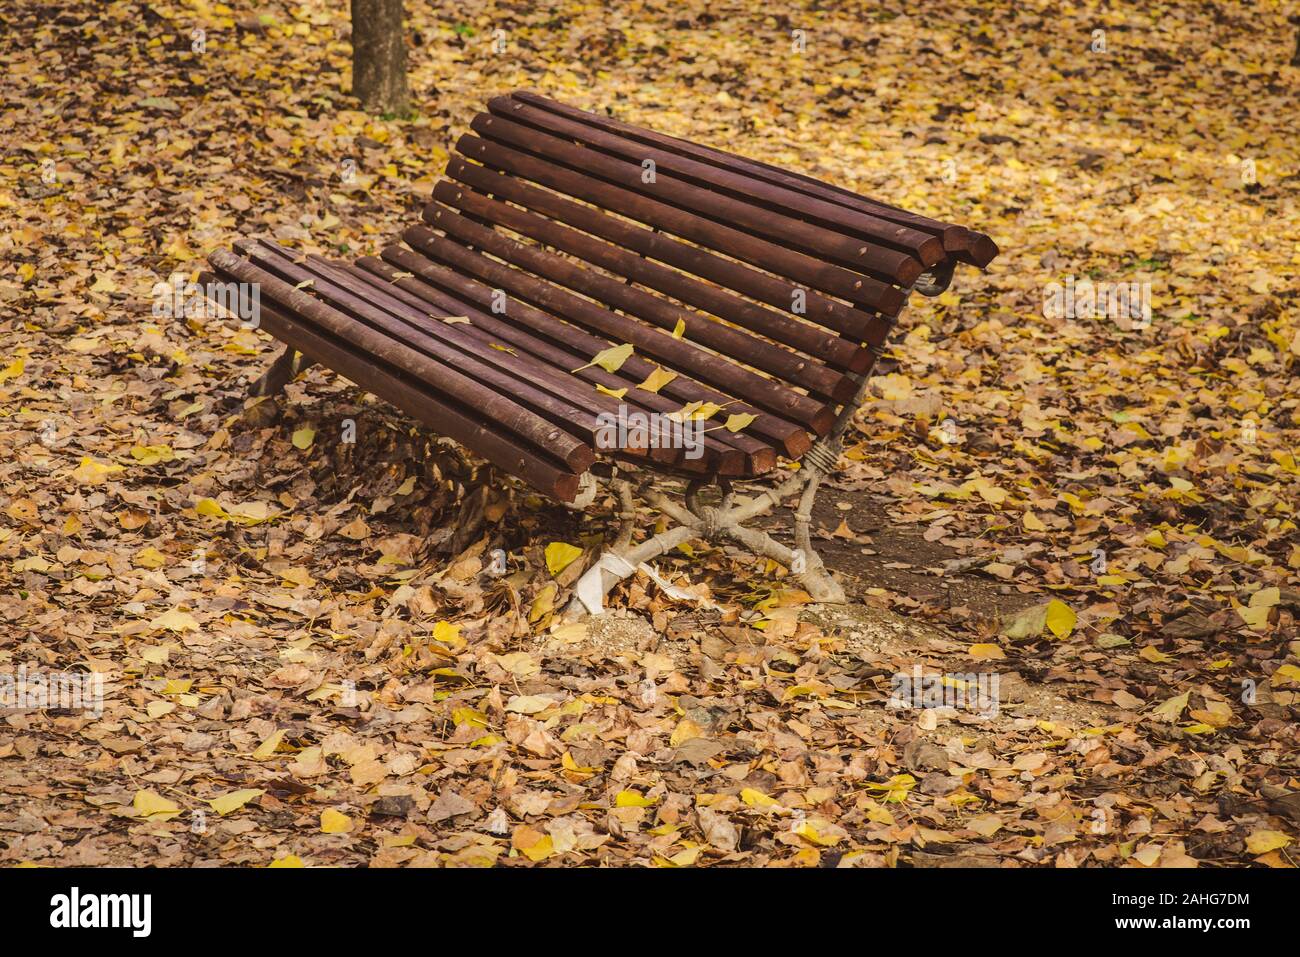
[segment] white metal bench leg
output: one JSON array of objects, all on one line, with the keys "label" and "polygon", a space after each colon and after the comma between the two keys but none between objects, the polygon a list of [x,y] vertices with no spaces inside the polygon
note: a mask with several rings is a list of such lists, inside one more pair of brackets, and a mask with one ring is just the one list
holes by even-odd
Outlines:
[{"label": "white metal bench leg", "polygon": [[[648,503],[680,524],[654,536],[635,548],[630,546],[631,526],[627,516],[635,516],[630,484],[623,482],[619,489],[622,524],[616,546],[604,552],[598,561],[577,581],[568,611],[575,615],[604,613],[604,598],[620,582],[631,576],[642,565],[697,537],[711,542],[725,538],[736,542],[757,556],[768,558],[787,566],[815,601],[826,603],[845,603],[847,599],[841,585],[830,576],[811,544],[810,527],[812,503],[821,477],[817,469],[809,468],[774,489],[763,490],[756,497],[733,504],[734,497],[728,489],[719,508],[700,504],[698,498],[699,486],[691,485],[683,505],[652,489],[643,493]],[[786,547],[761,530],[747,528],[743,523],[765,514],[795,492],[800,492],[800,503],[794,519],[795,549]]]}]

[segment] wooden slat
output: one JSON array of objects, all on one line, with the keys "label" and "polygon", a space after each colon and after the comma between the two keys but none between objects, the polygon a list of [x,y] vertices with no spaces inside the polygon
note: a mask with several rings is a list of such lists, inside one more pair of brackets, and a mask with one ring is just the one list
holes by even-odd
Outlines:
[{"label": "wooden slat", "polygon": [[[330,368],[424,422],[427,426],[471,449],[504,471],[518,476],[543,492],[562,501],[573,501],[578,487],[578,474],[594,463],[594,453],[574,454],[572,448],[585,448],[533,414],[504,398],[464,408],[432,392],[424,379],[429,370],[426,357],[369,330],[227,250],[216,250],[208,259],[218,274],[238,282],[259,283],[262,296],[260,322],[269,332],[315,361]],[[532,442],[530,435],[538,435],[546,444]],[[553,455],[560,455],[563,465],[554,463]]]},{"label": "wooden slat", "polygon": [[[576,355],[575,368],[614,343],[564,322],[517,298],[509,303],[508,322],[489,314],[494,289],[413,251],[395,246],[384,249],[381,275],[391,278],[398,269],[420,279],[418,287],[410,280],[398,280],[398,284],[417,291],[422,297],[439,290],[458,296],[452,314],[467,314],[495,333],[509,339],[512,328],[538,342]],[[786,451],[787,442],[808,441],[802,429],[791,423],[779,423],[754,408],[744,404],[732,404],[729,411],[760,415],[753,432],[770,436],[767,443],[746,433],[715,432],[719,442],[744,453],[747,459],[744,471],[759,475],[775,466],[775,450]],[[654,405],[655,411],[674,411],[691,402],[728,403],[732,399],[680,373],[659,391],[663,405]],[[657,366],[634,354],[615,375],[593,365],[574,374],[612,389],[631,388],[646,380]],[[368,270],[378,270],[377,261],[367,257],[358,260],[358,265]],[[475,254],[453,244],[452,248],[466,260],[475,260]],[[639,401],[649,402],[642,394]]]},{"label": "wooden slat", "polygon": [[[800,424],[823,435],[835,417],[833,408],[792,390],[783,383],[763,377],[721,355],[705,351],[692,343],[629,317],[607,312],[612,321],[602,331],[621,342],[633,345],[664,364],[687,373],[725,393]],[[544,279],[574,289],[592,287],[593,272],[534,246],[525,245],[469,221],[448,207],[434,207],[433,220],[442,229],[460,240]],[[417,227],[406,230],[402,236],[409,244],[426,251],[445,241]],[[535,282],[522,276],[512,277],[516,285],[527,288]]]},{"label": "wooden slat", "polygon": [[[699,244],[704,247],[776,274],[765,291],[753,296],[784,308],[790,305],[794,289],[807,287],[808,319],[857,341],[869,340],[874,330],[884,329],[874,311],[889,319],[901,309],[905,294],[895,287],[879,284],[879,291],[862,286],[860,278],[851,271],[746,234],[622,188],[494,142],[465,135],[456,148],[488,168],[524,178]],[[856,303],[862,310],[821,294],[818,290]]]},{"label": "wooden slat", "polygon": [[[795,319],[726,291],[731,290],[791,308],[790,284],[738,262],[608,214],[595,207],[580,204],[553,192],[536,187],[512,176],[452,157],[448,164],[447,175],[464,184],[568,224],[632,252],[675,266],[681,271],[666,269],[651,274],[654,288],[795,349],[836,368],[857,372],[865,370],[868,353],[848,340],[832,334],[807,321]],[[717,282],[715,286],[692,280],[690,273]]]},{"label": "wooden slat", "polygon": [[[675,412],[681,406],[653,393],[634,390],[636,383],[622,381],[598,368],[607,388],[628,390],[628,394],[620,398],[598,392],[582,372],[573,372],[586,361],[552,346],[506,323],[493,323],[492,318],[466,306],[457,315],[469,317],[470,322],[454,324],[458,332],[493,351],[507,345],[519,359],[535,369],[540,381],[554,381],[562,385],[561,393],[575,403],[585,405],[595,414],[606,413],[617,416],[622,406],[626,412]],[[359,261],[356,265],[338,264],[333,267],[373,290],[376,296],[397,299],[418,313],[424,314],[429,304],[421,294],[428,286],[372,257],[369,270]],[[704,455],[695,459],[686,459],[683,449],[631,446],[627,450],[632,458],[648,457],[658,462],[677,465],[685,470],[738,475],[746,473],[746,458],[743,452],[704,436]]]},{"label": "wooden slat", "polygon": [[560,159],[573,167],[634,190],[791,249],[826,258],[876,281],[909,285],[924,269],[919,260],[903,253],[885,249],[863,240],[738,199],[713,187],[697,186],[687,178],[656,168],[654,178],[647,182],[641,158],[616,154],[578,144],[541,128],[498,115],[479,114],[471,123],[471,128],[482,136],[503,141],[553,159]]},{"label": "wooden slat", "polygon": [[[613,392],[625,390],[625,396],[619,401],[634,410],[664,414],[678,411],[684,404],[659,393],[638,389],[641,379],[627,375],[625,368],[613,374],[597,366],[582,367],[588,362],[583,356],[535,335],[524,325],[505,322],[466,303],[458,303],[455,314],[469,317],[471,324],[484,334],[541,358],[557,368],[566,369],[593,389],[598,385]],[[374,282],[385,284],[411,301],[431,304],[445,299],[438,288],[420,276],[432,263],[410,250],[398,250],[404,257],[401,269],[376,257],[361,257],[353,268],[356,272],[368,274]],[[776,463],[775,450],[750,436],[726,432],[704,438],[712,459],[716,459],[716,471],[725,475],[754,475],[770,470]]]},{"label": "wooden slat", "polygon": [[649,143],[590,123],[549,112],[512,97],[496,97],[487,106],[493,114],[587,144],[602,151],[641,164],[647,160],[685,180],[768,210],[775,218],[773,230],[788,229],[788,220],[813,222],[833,232],[846,234],[861,240],[864,246],[851,261],[859,268],[905,284],[912,282],[921,267],[931,266],[944,258],[942,241],[932,235],[841,204],[830,202],[804,191],[792,189],[751,175],[693,159],[680,152],[660,149]]},{"label": "wooden slat", "polygon": [[[745,363],[792,385],[842,402],[852,397],[856,389],[852,381],[828,367],[745,331],[724,325],[624,283],[617,282],[592,270],[584,270],[584,282],[571,287],[671,332],[681,325],[685,338],[730,357],[742,357]],[[692,297],[684,275],[645,260],[629,252],[556,222],[496,201],[465,186],[444,180],[435,187],[434,198],[462,213],[480,217],[627,278],[669,293]],[[435,206],[425,220],[438,226],[440,214]]]},{"label": "wooden slat", "polygon": [[[905,297],[899,288],[852,268],[852,259],[863,243],[809,224],[789,225],[790,236],[774,232],[763,211],[662,174],[657,176],[654,184],[642,183],[642,167],[499,118],[490,127],[475,120],[471,127],[489,139],[564,166],[655,201],[656,218],[645,220],[636,211],[647,208],[644,203],[605,207],[698,242],[695,235],[704,234],[703,245],[794,279],[808,272],[806,261],[820,265],[813,286],[891,316],[897,314]],[[492,166],[485,144],[467,136],[458,141],[457,150],[466,156]],[[753,242],[736,243],[737,235],[761,242],[762,253],[755,255]],[[663,217],[664,206],[676,210],[679,216]],[[745,222],[738,228],[730,212]],[[715,229],[700,229],[705,222],[714,225]],[[919,276],[922,268],[916,263],[914,273]],[[580,192],[571,194],[584,199],[590,198]],[[817,249],[820,240],[829,248]]]},{"label": "wooden slat", "polygon": [[613,118],[581,110],[527,91],[517,91],[510,96],[532,106],[689,157],[854,209],[939,237],[946,253],[961,261],[983,268],[998,254],[998,248],[988,236],[962,226],[942,222],[807,176],[732,153],[639,127]]},{"label": "wooden slat", "polygon": [[[408,228],[403,234],[403,241],[423,254],[505,291],[525,304],[549,312],[619,343],[625,341],[626,323],[636,324],[566,290],[470,250],[421,226]],[[704,369],[705,375],[696,379],[706,388],[709,398],[699,399],[725,405],[738,412],[763,411],[746,402],[741,406],[731,405],[736,397],[709,384],[709,361],[693,362],[697,358],[709,359],[709,355],[649,327],[641,326],[637,330],[643,352],[672,370],[695,378],[698,370]],[[750,431],[774,439],[789,457],[801,455],[811,444],[804,426],[779,414],[760,414]],[[670,341],[661,343],[655,336]],[[829,418],[822,424],[829,428]]]},{"label": "wooden slat", "polygon": [[[470,340],[453,327],[429,320],[426,314],[402,317],[403,304],[394,305],[390,297],[369,290],[349,288],[309,259],[301,265],[292,261],[289,253],[267,242],[236,244],[252,262],[299,286],[310,281],[313,294],[335,309],[436,360],[451,364],[462,374],[492,390],[500,391],[590,446],[594,439],[598,409],[589,394],[579,394],[571,377],[552,377],[548,368],[529,363],[504,351],[490,349]],[[410,322],[411,317],[424,323]]]}]

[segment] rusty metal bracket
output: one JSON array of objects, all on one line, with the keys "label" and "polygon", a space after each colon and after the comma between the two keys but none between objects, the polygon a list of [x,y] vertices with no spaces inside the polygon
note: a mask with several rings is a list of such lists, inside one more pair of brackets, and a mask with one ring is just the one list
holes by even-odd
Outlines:
[{"label": "rusty metal bracket", "polygon": [[261,376],[250,385],[250,394],[255,397],[278,395],[297,375],[314,365],[313,361],[290,346],[283,351]]},{"label": "rusty metal bracket", "polygon": [[917,279],[913,287],[915,291],[926,297],[935,297],[946,291],[952,280],[956,261],[950,258],[938,264],[930,270],[921,274]]}]

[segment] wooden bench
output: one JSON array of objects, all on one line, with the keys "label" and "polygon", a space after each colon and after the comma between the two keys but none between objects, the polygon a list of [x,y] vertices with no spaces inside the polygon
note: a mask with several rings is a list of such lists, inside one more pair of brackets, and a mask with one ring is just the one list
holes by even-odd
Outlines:
[{"label": "wooden bench", "polygon": [[[547,495],[564,502],[588,502],[594,493],[588,473],[600,454],[610,462],[624,522],[615,543],[577,584],[579,605],[597,612],[608,590],[642,564],[693,538],[727,539],[788,566],[818,601],[845,600],[810,544],[811,508],[820,480],[836,466],[842,436],[866,394],[866,381],[911,291],[936,296],[948,286],[956,262],[985,267],[998,252],[988,236],[912,213],[779,168],[579,110],[529,92],[494,98],[461,139],[422,219],[379,255],[345,262],[290,251],[268,241],[249,239],[209,257],[218,280],[259,285],[260,325],[288,347],[253,390],[272,394],[312,362],[327,366]],[[681,504],[647,482],[641,496],[679,524],[638,544],[629,468],[672,472],[690,480]],[[744,524],[797,494],[793,549]],[[770,475],[781,479],[738,497],[733,483]],[[722,487],[718,505],[705,504],[700,491],[714,482]],[[780,458],[800,461],[798,470],[777,470]],[[657,441],[676,427],[682,441]]]}]

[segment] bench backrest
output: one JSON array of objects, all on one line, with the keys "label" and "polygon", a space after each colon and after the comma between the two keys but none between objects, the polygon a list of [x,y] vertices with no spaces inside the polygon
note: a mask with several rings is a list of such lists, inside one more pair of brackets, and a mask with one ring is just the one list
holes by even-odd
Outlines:
[{"label": "bench backrest", "polygon": [[[465,276],[481,284],[477,297],[497,291],[571,326],[551,333],[586,347],[630,343],[639,356],[728,401],[727,411],[756,413],[750,438],[790,456],[808,447],[807,433],[824,434],[872,366],[917,277],[963,260],[983,267],[997,251],[988,237],[891,207],[801,176],[521,92],[492,100],[459,143],[423,217],[429,227],[409,228],[402,237],[420,256],[453,271],[465,295]],[[396,247],[383,254],[391,265],[417,272],[420,262]]]}]

